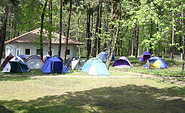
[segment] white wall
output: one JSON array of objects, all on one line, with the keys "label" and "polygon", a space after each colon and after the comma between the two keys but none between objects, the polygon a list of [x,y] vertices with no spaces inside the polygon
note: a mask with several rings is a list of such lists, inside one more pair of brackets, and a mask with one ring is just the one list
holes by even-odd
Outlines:
[{"label": "white wall", "polygon": [[[38,47],[36,45],[32,44],[16,43],[12,43],[14,44],[9,44],[5,45],[5,56],[8,56],[10,52],[15,56],[17,56],[17,55],[16,51],[20,51],[19,55],[21,54],[25,55],[25,48],[26,49],[30,49],[30,55],[26,55],[28,57],[32,55],[36,55],[36,49],[38,49]],[[68,49],[70,49],[70,55],[67,55],[67,57],[75,57],[76,55],[76,50],[77,52],[76,45],[68,45]],[[58,45],[52,45],[52,55],[57,55],[58,53]],[[47,54],[48,48],[49,47],[45,44],[44,43],[43,54],[43,55]],[[64,58],[65,46],[66,45],[62,45],[61,50],[61,57]]]}]

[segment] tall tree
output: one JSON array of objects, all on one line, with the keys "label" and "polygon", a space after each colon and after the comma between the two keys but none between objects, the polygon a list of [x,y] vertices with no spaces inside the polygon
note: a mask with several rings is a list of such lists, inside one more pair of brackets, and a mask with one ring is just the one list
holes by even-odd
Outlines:
[{"label": "tall tree", "polygon": [[65,56],[64,60],[66,61],[67,57],[68,43],[70,32],[69,34],[70,28],[71,17],[72,11],[72,0],[70,0],[69,4],[70,3],[69,11],[68,22],[67,33],[65,45]]},{"label": "tall tree", "polygon": [[106,61],[106,65],[108,69],[109,69],[109,68],[113,54],[114,54],[116,41],[117,41],[117,37],[119,29],[119,24],[117,27],[116,33],[114,30],[115,25],[114,24],[117,18],[118,8],[119,10],[118,3],[121,1],[117,0],[111,0],[111,15],[110,24],[109,28],[110,38],[108,42],[108,51],[109,55],[108,56],[108,60]]},{"label": "tall tree", "polygon": [[43,58],[43,33],[44,21],[45,13],[47,5],[47,2],[49,1],[45,1],[43,8],[42,14],[41,15],[41,19],[40,32],[40,36],[39,41],[40,49],[39,53],[40,51],[40,57]]},{"label": "tall tree", "polygon": [[87,51],[86,58],[89,59],[91,51],[91,17],[92,9],[90,7],[90,3],[88,3],[87,8],[87,23],[86,21],[87,26],[86,31],[87,41],[86,45],[87,43],[86,47],[87,45]]},{"label": "tall tree", "polygon": [[[153,22],[154,21],[150,20],[150,25],[149,23],[150,27],[150,40],[152,40],[153,36]],[[152,43],[151,41],[150,43],[150,47],[149,51],[152,55],[153,54]]]},{"label": "tall tree", "polygon": [[48,47],[48,53],[51,57],[52,55],[52,48],[51,50],[52,46],[51,48],[52,44],[52,0],[49,0],[49,32],[48,36],[49,40]]},{"label": "tall tree", "polygon": [[98,39],[98,35],[97,35],[99,31],[99,27],[100,23],[99,25],[100,19],[100,2],[101,4],[100,0],[99,1],[99,2],[97,6],[97,11],[96,24],[95,31],[94,44],[92,51],[92,56],[95,57],[97,53],[97,45]]},{"label": "tall tree", "polygon": [[[101,34],[102,30],[101,31],[102,25],[102,12],[103,14],[102,7],[102,0],[99,0],[99,19],[100,17],[99,22],[99,32],[97,33]],[[101,38],[99,36],[97,42],[98,40],[98,53],[102,52],[101,51]]]},{"label": "tall tree", "polygon": [[[183,8],[181,11],[181,26],[182,34],[181,32],[182,42],[182,54],[181,52],[182,56],[182,70],[184,73],[185,65],[185,36],[184,38],[185,32],[184,33],[185,28],[184,30],[185,20],[185,16],[184,15],[185,11]],[[182,7],[184,3],[182,1],[181,3]]]},{"label": "tall tree", "polygon": [[58,55],[61,56],[61,52],[62,38],[62,19],[63,15],[62,17],[63,13],[62,14],[63,10],[63,0],[60,0],[60,23],[59,36],[59,44]]},{"label": "tall tree", "polygon": [[3,55],[4,43],[6,34],[7,20],[8,20],[9,8],[8,4],[5,4],[3,8],[4,12],[2,18],[1,17],[2,23],[2,25],[0,29],[0,62],[1,64],[2,53]]},{"label": "tall tree", "polygon": [[1,3],[3,6],[3,14],[1,18],[1,21],[2,25],[0,27],[0,63],[1,65],[1,61],[4,49],[4,44],[6,36],[6,31],[8,18],[10,10],[9,9],[10,5],[9,7],[9,2],[15,5],[18,4],[19,1],[17,0],[11,0],[7,1],[1,1]]},{"label": "tall tree", "polygon": [[172,25],[171,38],[171,59],[174,59],[174,40],[175,36],[174,38],[175,34],[175,32],[174,28],[175,30],[174,25],[175,27],[174,23],[175,24],[174,11],[172,11]]}]

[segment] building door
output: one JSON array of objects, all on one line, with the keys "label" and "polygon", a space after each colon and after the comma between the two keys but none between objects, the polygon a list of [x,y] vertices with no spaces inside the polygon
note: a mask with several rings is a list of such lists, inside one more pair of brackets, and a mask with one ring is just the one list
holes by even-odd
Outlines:
[{"label": "building door", "polygon": [[19,56],[20,54],[20,49],[16,49],[16,56]]}]

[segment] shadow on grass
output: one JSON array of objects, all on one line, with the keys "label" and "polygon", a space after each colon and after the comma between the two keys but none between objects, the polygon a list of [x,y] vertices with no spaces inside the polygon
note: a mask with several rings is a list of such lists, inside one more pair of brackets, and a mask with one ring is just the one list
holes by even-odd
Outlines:
[{"label": "shadow on grass", "polygon": [[33,70],[28,71],[30,72],[24,73],[12,73],[14,72],[10,73],[1,73],[1,75],[10,75],[17,76],[15,75],[19,76],[23,76],[32,75],[32,76],[37,75],[44,75],[41,71],[40,69],[37,69]]},{"label": "shadow on grass", "polygon": [[1,76],[0,79],[0,81],[21,81],[33,79],[34,78],[31,78],[27,76]]},{"label": "shadow on grass", "polygon": [[105,87],[89,90],[77,92],[71,93],[73,92],[66,92],[68,93],[63,95],[57,96],[47,96],[43,98],[40,98],[36,100],[32,100],[27,102],[19,101],[21,100],[4,101],[0,101],[0,105],[5,109],[0,109],[2,113],[9,113],[7,108],[15,112],[34,113],[93,113],[131,113],[185,113],[185,100],[182,99],[185,98],[185,89],[183,86],[182,88],[176,87],[160,89],[154,87],[146,86],[126,85],[128,86],[116,87]]},{"label": "shadow on grass", "polygon": [[[51,76],[55,75],[58,76],[56,75],[61,75],[61,73],[55,73],[49,74],[51,73],[47,74],[49,73],[42,73],[41,70],[32,70],[26,73],[1,73],[0,77],[0,81],[21,81],[33,79],[33,78],[30,77],[35,76],[48,76],[53,75]],[[62,73],[62,75],[67,75],[64,73]]]},{"label": "shadow on grass", "polygon": [[0,106],[0,112],[3,113],[14,113],[14,112],[8,109],[1,105]]}]

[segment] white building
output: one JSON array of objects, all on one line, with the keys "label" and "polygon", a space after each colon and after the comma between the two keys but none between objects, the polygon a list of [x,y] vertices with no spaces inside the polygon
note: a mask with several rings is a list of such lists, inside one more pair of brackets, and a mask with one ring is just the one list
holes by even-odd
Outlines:
[{"label": "white building", "polygon": [[[18,56],[22,54],[27,56],[28,57],[32,55],[39,55],[38,53],[39,49],[39,45],[38,43],[40,35],[40,28],[38,28],[36,29],[31,31],[23,34],[19,36],[5,42],[5,56],[8,56],[10,52],[11,53],[15,56]],[[68,43],[67,57],[72,57],[76,56],[77,49],[77,45],[82,45],[82,43],[78,41],[75,41],[70,39],[69,38]],[[55,33],[53,33],[52,36],[52,55],[56,55],[58,54],[59,38],[59,34]],[[48,50],[48,45],[47,34],[48,34],[46,30],[44,30],[43,37],[43,55],[47,54]],[[62,36],[62,42],[61,53],[61,57],[64,58],[65,47],[65,43],[66,37]]]}]

